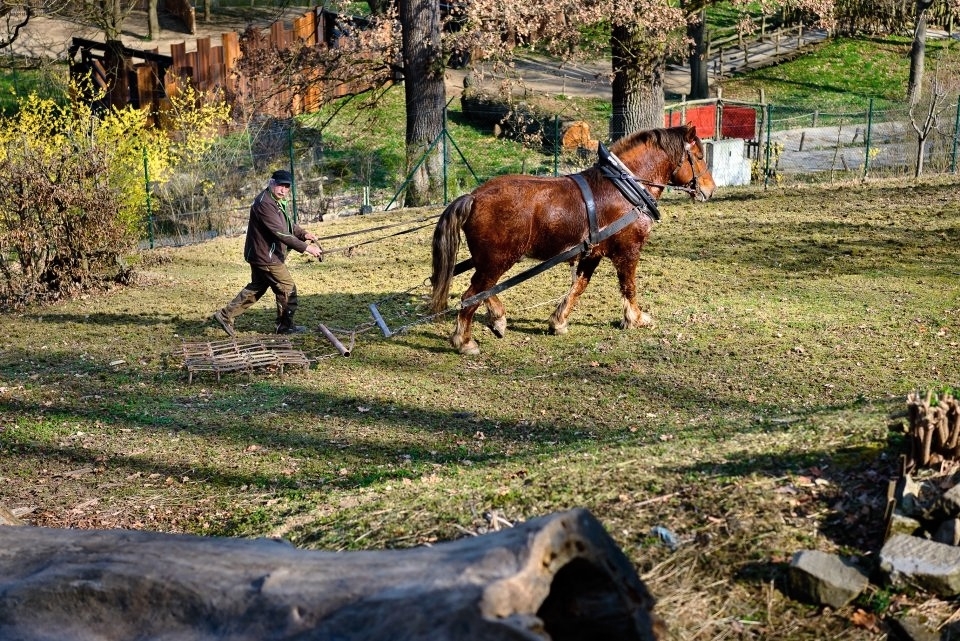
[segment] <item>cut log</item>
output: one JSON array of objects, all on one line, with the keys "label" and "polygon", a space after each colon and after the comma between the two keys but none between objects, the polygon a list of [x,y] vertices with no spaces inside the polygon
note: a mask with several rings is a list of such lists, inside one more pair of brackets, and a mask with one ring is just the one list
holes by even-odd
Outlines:
[{"label": "cut log", "polygon": [[933,466],[943,460],[960,461],[960,400],[947,393],[934,404],[933,399],[933,392],[928,392],[925,397],[917,393],[910,393],[907,400],[907,413],[909,422],[908,433],[910,448],[904,468],[907,473],[918,468]]},{"label": "cut log", "polygon": [[215,538],[121,530],[72,530],[0,526],[0,638],[22,641],[151,639],[203,641],[338,640],[391,641],[544,640],[573,641],[601,639],[655,640],[663,629],[652,612],[654,601],[626,557],[591,513],[579,509],[535,519],[498,532],[427,547],[391,551],[325,552],[296,549],[283,541]]},{"label": "cut log", "polygon": [[597,151],[598,147],[598,141],[592,139],[588,123],[581,121],[565,122],[561,127],[562,131],[561,136],[562,148],[567,151],[571,151],[581,148],[587,149],[591,151]]}]

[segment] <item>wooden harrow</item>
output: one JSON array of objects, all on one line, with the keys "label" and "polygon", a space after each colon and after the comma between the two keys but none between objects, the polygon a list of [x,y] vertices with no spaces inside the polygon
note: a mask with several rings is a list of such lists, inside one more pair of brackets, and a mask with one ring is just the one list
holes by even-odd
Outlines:
[{"label": "wooden harrow", "polygon": [[245,372],[251,377],[254,370],[272,367],[277,368],[282,376],[286,366],[309,368],[309,360],[303,352],[294,348],[288,338],[275,338],[256,337],[247,339],[234,338],[225,340],[183,343],[182,348],[185,366],[188,372],[188,382],[192,382],[194,374],[198,372],[215,372],[219,382],[222,373],[237,372]]}]

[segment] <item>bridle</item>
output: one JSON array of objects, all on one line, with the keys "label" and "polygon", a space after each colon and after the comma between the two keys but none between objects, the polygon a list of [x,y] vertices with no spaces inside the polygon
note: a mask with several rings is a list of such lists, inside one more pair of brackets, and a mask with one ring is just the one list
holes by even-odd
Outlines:
[{"label": "bridle", "polygon": [[[697,160],[704,161],[703,155],[695,159],[693,152],[694,144],[685,147],[687,161],[689,162],[692,175],[692,179],[683,185],[676,188],[691,194],[695,195],[700,192],[699,180],[701,175],[697,173],[696,164]],[[682,162],[674,171],[671,178],[675,178],[680,170],[683,166]],[[697,146],[700,146],[698,141]]]},{"label": "bridle", "polygon": [[[637,180],[645,185],[662,189],[671,188],[696,196],[700,191],[699,179],[702,174],[697,174],[696,164],[696,160],[703,160],[702,156],[695,158],[693,152],[694,144],[685,145],[685,159],[689,163],[692,174],[692,179],[682,185],[665,184],[639,179]],[[671,180],[675,179],[685,164],[681,161],[671,175]]]}]

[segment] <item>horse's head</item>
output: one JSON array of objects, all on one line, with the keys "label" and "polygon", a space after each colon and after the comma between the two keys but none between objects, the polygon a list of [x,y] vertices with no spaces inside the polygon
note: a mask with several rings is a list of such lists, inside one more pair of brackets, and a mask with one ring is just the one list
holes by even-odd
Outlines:
[{"label": "horse's head", "polygon": [[670,178],[670,184],[688,191],[693,199],[703,202],[709,199],[717,188],[707,165],[703,145],[696,133],[696,127],[689,123],[678,128],[683,139],[684,156],[677,165]]}]

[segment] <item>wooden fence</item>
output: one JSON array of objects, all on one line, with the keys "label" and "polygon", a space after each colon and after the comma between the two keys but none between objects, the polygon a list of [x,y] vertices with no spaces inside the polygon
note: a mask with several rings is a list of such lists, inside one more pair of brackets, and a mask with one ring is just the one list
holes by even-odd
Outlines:
[{"label": "wooden fence", "polygon": [[[770,59],[780,62],[801,52],[806,45],[826,39],[828,32],[813,29],[801,22],[778,26],[771,29],[764,22],[757,32],[747,35],[739,34],[708,40],[704,59],[712,61],[709,72],[716,78],[722,78],[735,71],[740,72],[770,65]],[[758,47],[758,43],[765,43],[767,47]]]},{"label": "wooden fence", "polygon": [[[172,45],[169,57],[153,51],[143,51],[122,47],[112,51],[106,44],[74,37],[69,53],[71,78],[78,79],[91,75],[95,87],[107,91],[106,104],[118,107],[129,105],[150,110],[153,117],[165,108],[168,96],[174,95],[181,83],[188,83],[204,95],[219,94],[237,110],[251,107],[252,96],[266,96],[255,104],[256,114],[284,118],[318,109],[323,98],[343,96],[361,90],[356,86],[326,86],[320,80],[302,91],[281,87],[271,78],[259,79],[249,78],[240,71],[237,62],[241,56],[239,32],[222,33],[217,41],[209,37],[197,38],[191,51],[187,51],[187,42]],[[309,46],[333,46],[335,26],[341,18],[338,14],[317,8],[294,20],[291,29],[281,22],[274,23],[257,38],[250,39],[250,45],[257,48],[284,50],[299,41]]]}]

